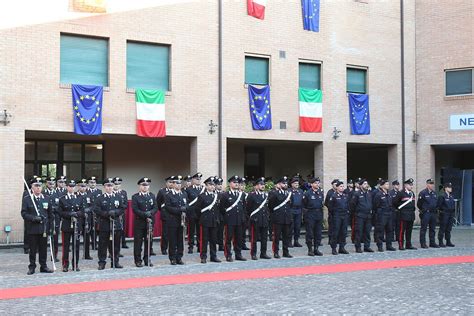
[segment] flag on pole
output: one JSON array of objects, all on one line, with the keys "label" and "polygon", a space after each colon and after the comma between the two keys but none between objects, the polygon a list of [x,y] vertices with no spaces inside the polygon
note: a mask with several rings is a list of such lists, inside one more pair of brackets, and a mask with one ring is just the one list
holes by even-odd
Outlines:
[{"label": "flag on pole", "polygon": [[320,8],[320,0],[301,0],[302,6],[303,25],[305,30],[316,32],[319,32]]},{"label": "flag on pole", "polygon": [[267,85],[262,88],[261,89],[251,85],[248,85],[249,100],[249,104],[252,127],[255,130],[268,130],[272,129],[271,115],[270,96],[270,87]]},{"label": "flag on pole", "polygon": [[152,90],[136,89],[137,124],[137,135],[143,137],[166,137],[165,111],[165,96],[163,91],[157,90]]},{"label": "flag on pole", "polygon": [[369,96],[365,94],[348,94],[349,102],[350,119],[351,127],[351,135],[370,135],[370,124],[369,101]]},{"label": "flag on pole", "polygon": [[262,20],[264,19],[265,12],[266,0],[247,0],[247,4],[248,14],[249,15]]},{"label": "flag on pole", "polygon": [[322,132],[322,97],[323,95],[321,90],[313,90],[299,88],[299,107],[300,115],[299,119],[300,125],[300,132],[309,132],[318,133]]},{"label": "flag on pole", "polygon": [[80,85],[72,84],[71,86],[73,107],[74,133],[82,135],[100,135],[102,132],[102,119],[103,97],[103,86]]}]

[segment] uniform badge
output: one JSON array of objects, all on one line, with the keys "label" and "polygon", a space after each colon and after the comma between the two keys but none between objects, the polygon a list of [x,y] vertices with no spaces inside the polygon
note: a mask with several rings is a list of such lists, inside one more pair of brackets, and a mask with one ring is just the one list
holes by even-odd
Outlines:
[{"label": "uniform badge", "polygon": [[184,203],[186,203],[186,198],[183,198]]},{"label": "uniform badge", "polygon": [[87,196],[86,201],[88,204],[91,203],[89,196],[88,198]]},{"label": "uniform badge", "polygon": [[115,207],[118,208],[119,204],[119,202],[120,201],[116,200],[114,202]]},{"label": "uniform badge", "polygon": [[59,198],[55,198],[55,202],[58,203],[59,203]]},{"label": "uniform badge", "polygon": [[48,209],[48,202],[43,202],[42,204],[44,209]]},{"label": "uniform badge", "polygon": [[153,206],[153,199],[148,200],[150,201],[150,205]]}]

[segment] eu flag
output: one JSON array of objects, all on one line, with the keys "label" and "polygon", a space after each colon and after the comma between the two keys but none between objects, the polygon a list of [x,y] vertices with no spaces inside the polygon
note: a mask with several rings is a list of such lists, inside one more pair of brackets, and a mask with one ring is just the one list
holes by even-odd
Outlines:
[{"label": "eu flag", "polygon": [[103,86],[78,85],[72,84],[72,96],[74,120],[74,133],[82,135],[100,135],[102,132],[102,119],[103,97]]},{"label": "eu flag", "polygon": [[370,135],[370,124],[369,101],[369,96],[366,94],[348,94],[349,102],[350,119],[351,129],[351,134],[356,135]]},{"label": "eu flag", "polygon": [[272,129],[271,115],[270,102],[270,87],[267,85],[262,88],[258,88],[249,84],[248,86],[249,102],[250,114],[252,125],[253,130],[268,130]]},{"label": "eu flag", "polygon": [[320,0],[301,0],[302,4],[303,25],[305,30],[316,32],[319,32],[319,25],[320,13],[319,15],[320,7]]}]

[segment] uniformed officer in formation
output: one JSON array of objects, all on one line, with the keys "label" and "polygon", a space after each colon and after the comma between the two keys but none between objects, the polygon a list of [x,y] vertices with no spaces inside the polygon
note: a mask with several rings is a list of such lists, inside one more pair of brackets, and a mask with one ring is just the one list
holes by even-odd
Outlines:
[{"label": "uniformed officer in formation", "polygon": [[411,178],[404,181],[404,190],[399,191],[393,202],[394,206],[399,210],[399,216],[400,220],[398,236],[399,250],[403,250],[407,249],[416,250],[411,241],[414,219],[415,221],[415,200],[416,202],[415,195],[413,192],[413,186],[414,182]]},{"label": "uniformed officer in formation", "polygon": [[308,256],[323,256],[322,252],[318,248],[321,243],[322,236],[323,218],[324,192],[320,187],[320,179],[316,177],[308,180],[311,186],[303,195],[303,211],[306,230],[306,242],[308,249]]},{"label": "uniformed officer in formation", "polygon": [[[300,187],[300,179],[299,174],[291,179],[290,183],[291,189],[288,191],[291,192],[290,207],[292,215],[292,222],[291,233],[293,240],[292,247],[301,247],[303,246],[299,243],[299,239],[301,230],[302,217],[303,199],[303,191]],[[290,247],[291,245],[291,239],[290,241]]]},{"label": "uniformed officer in formation", "polygon": [[[246,242],[247,236],[247,232],[249,229],[249,219],[246,213],[244,215],[244,220],[242,226],[241,250],[249,250],[251,249],[247,247]],[[240,182],[239,185],[239,191],[242,192],[244,202],[244,206],[245,205],[248,194],[245,190],[247,183],[247,179],[246,177],[242,177]]]},{"label": "uniformed officer in formation", "polygon": [[219,204],[221,213],[224,219],[224,254],[228,262],[233,262],[232,249],[233,248],[235,255],[235,260],[243,261],[247,260],[242,256],[241,249],[242,229],[242,225],[245,218],[245,207],[243,194],[239,189],[239,184],[241,180],[239,176],[235,175],[228,179],[229,185],[229,190],[221,194]]},{"label": "uniformed officer in formation", "polygon": [[257,242],[260,241],[260,259],[272,259],[267,253],[267,243],[269,219],[268,198],[268,194],[264,191],[265,187],[265,177],[259,177],[254,182],[254,190],[248,194],[246,202],[246,210],[250,225],[250,254],[252,260],[257,260]]},{"label": "uniformed officer in formation", "polygon": [[27,229],[27,235],[29,247],[29,263],[27,275],[35,274],[36,264],[36,257],[38,254],[38,261],[40,265],[40,272],[46,273],[50,273],[54,272],[47,267],[47,236],[49,235],[53,218],[52,209],[50,201],[50,198],[42,194],[42,179],[39,177],[35,177],[30,181],[31,191],[27,195],[23,197],[22,203],[21,216],[25,220]]},{"label": "uniformed officer in formation", "polygon": [[389,192],[390,197],[391,195],[392,203],[392,211],[393,209],[392,216],[392,226],[393,230],[392,241],[397,241],[398,243],[399,231],[399,225],[400,223],[399,212],[398,208],[393,205],[393,203],[398,193],[400,188],[400,184],[398,180],[394,180],[393,182],[392,180],[392,187],[390,191]]},{"label": "uniformed officer in formation", "polygon": [[118,195],[114,194],[114,178],[106,178],[103,183],[105,192],[96,198],[94,211],[98,218],[99,226],[99,245],[98,249],[99,265],[98,269],[101,270],[105,269],[108,248],[111,259],[111,267],[116,268],[122,268],[119,262],[119,255],[122,225],[120,218],[123,215],[124,211],[122,204],[122,197]]},{"label": "uniformed officer in formation", "polygon": [[75,271],[80,271],[78,267],[79,259],[80,238],[84,221],[84,208],[83,199],[76,196],[75,192],[76,182],[73,180],[67,180],[67,193],[60,198],[58,211],[61,217],[62,262],[63,272],[68,272],[69,266],[69,252],[72,247],[72,269]]},{"label": "uniformed officer in formation", "polygon": [[172,189],[165,196],[164,201],[166,213],[166,219],[168,243],[168,254],[171,265],[183,265],[184,263],[182,260],[184,248],[184,227],[186,224],[186,214],[188,210],[188,202],[187,195],[181,190],[182,180],[182,176],[180,175],[173,177],[173,182]]},{"label": "uniformed officer in formation", "polygon": [[328,219],[327,217],[328,225],[328,243],[330,246],[331,242],[333,230],[332,228],[333,226],[333,219],[332,215],[333,213],[331,209],[330,208],[330,204],[329,202],[332,196],[336,191],[337,190],[337,186],[335,185],[340,181],[337,179],[333,179],[331,182],[331,187],[326,194],[324,205],[327,207],[328,211]]},{"label": "uniformed officer in formation", "polygon": [[51,199],[53,215],[54,215],[53,222],[52,230],[53,250],[54,258],[55,262],[59,262],[57,257],[59,248],[59,236],[61,233],[61,217],[59,213],[59,202],[62,197],[67,193],[66,187],[66,183],[67,179],[65,176],[61,176],[56,179],[57,186],[54,193],[50,197]]},{"label": "uniformed officer in formation", "polygon": [[[224,251],[224,218],[223,213],[219,212],[219,223],[217,231],[217,237],[218,251]],[[223,192],[223,184],[224,180],[220,177],[216,177],[215,183],[216,189],[216,193],[218,196],[218,201],[219,209],[220,211],[220,204],[221,196]]]},{"label": "uniformed officer in formation", "polygon": [[419,216],[421,221],[420,236],[420,240],[421,248],[428,248],[428,244],[426,242],[426,232],[429,227],[429,247],[435,248],[439,248],[435,241],[435,231],[437,219],[437,215],[438,197],[434,189],[434,182],[431,178],[426,181],[426,188],[421,191],[418,196],[417,206],[419,210]]},{"label": "uniformed officer in formation", "polygon": [[[454,198],[452,194],[452,183],[445,183],[443,187],[443,193],[439,195],[438,199],[439,217],[439,221],[440,225],[438,235],[439,247],[455,247],[451,240],[451,233],[452,227],[454,223],[455,207],[455,203]],[[446,244],[444,243],[444,239],[446,240]]]},{"label": "uniformed officer in formation", "polygon": [[[165,186],[158,191],[156,199],[159,215],[160,213],[161,231],[161,235],[160,248],[162,255],[168,255],[168,244],[167,229],[168,227],[166,223],[167,215],[165,208],[165,196],[172,190],[173,184],[174,176],[170,176],[165,179]],[[153,240],[151,243],[151,253],[153,256]],[[152,218],[154,223],[156,216]]]},{"label": "uniformed officer in formation", "polygon": [[272,225],[273,236],[272,247],[274,258],[280,259],[279,250],[279,246],[280,238],[282,241],[283,257],[290,258],[292,257],[288,250],[291,240],[291,226],[293,218],[290,207],[292,193],[287,190],[288,182],[288,177],[284,176],[278,180],[274,189],[269,194],[269,206]]},{"label": "uniformed officer in formation", "polygon": [[[121,231],[121,247],[118,248],[128,248],[126,244],[125,227],[125,220],[124,218],[126,209],[128,208],[128,196],[126,191],[121,188],[122,180],[123,182],[122,178],[118,177],[114,177],[114,193],[115,195],[120,197],[121,199],[121,204],[120,206],[123,210],[123,215],[119,216],[119,220],[121,221],[122,230]],[[122,257],[124,256],[122,255],[119,250],[119,256]]]},{"label": "uniformed officer in formation", "polygon": [[[56,190],[55,186],[56,184],[56,177],[48,177],[46,180],[46,188],[41,192],[46,196],[50,198],[50,202],[52,206],[53,212],[53,222],[51,226],[51,230],[50,233],[52,237],[53,245],[53,253],[55,262],[60,262],[57,258],[58,246],[58,242],[59,228],[60,219],[59,215],[57,216],[58,224],[58,230],[56,229],[55,224],[56,220],[55,218],[55,214],[57,210],[57,203],[55,203],[55,196]],[[59,197],[58,200],[59,203]]]},{"label": "uniformed officer in formation", "polygon": [[205,188],[201,183],[202,174],[198,172],[192,176],[191,182],[191,186],[187,188],[183,191],[186,195],[189,203],[189,207],[186,215],[187,217],[187,227],[188,249],[188,253],[192,255],[194,246],[196,245],[199,252],[199,225],[197,213],[196,204],[198,196],[204,192]]},{"label": "uniformed officer in formation", "polygon": [[79,188],[76,194],[77,194],[78,198],[82,200],[82,203],[84,207],[84,217],[82,230],[83,234],[84,260],[90,260],[94,259],[90,256],[91,238],[92,227],[94,223],[93,218],[94,214],[93,211],[94,205],[90,196],[87,190],[87,179],[81,179],[78,183]]},{"label": "uniformed officer in formation", "polygon": [[138,180],[137,185],[139,185],[139,192],[134,194],[132,197],[132,209],[134,216],[134,262],[137,267],[143,267],[142,258],[142,245],[144,245],[143,263],[147,266],[153,266],[150,259],[151,254],[148,253],[151,246],[149,243],[153,237],[153,220],[158,210],[158,208],[155,195],[149,191],[151,182],[150,178],[145,177]]},{"label": "uniformed officer in formation", "polygon": [[[347,230],[349,213],[349,197],[344,192],[344,183],[339,180],[335,184],[335,192],[330,196],[328,204],[328,208],[330,211],[332,219],[331,238],[330,243],[332,250],[332,255],[343,254],[348,254],[348,252],[345,248],[347,234]],[[336,249],[339,244],[339,250]]]},{"label": "uniformed officer in formation", "polygon": [[[97,198],[101,195],[102,195],[102,190],[98,188],[97,187],[97,178],[94,176],[90,176],[87,180],[88,184],[88,187],[87,191],[89,196],[91,200],[92,205],[95,205],[95,202]],[[97,240],[98,236],[97,231],[98,225],[98,221],[95,213],[93,211],[93,216],[92,220],[93,224],[91,230],[92,249],[95,250],[99,247],[97,247],[98,243]]]},{"label": "uniformed officer in formation", "polygon": [[393,228],[392,224],[393,222],[394,210],[392,201],[392,197],[389,192],[389,180],[380,180],[380,187],[374,198],[374,211],[376,214],[376,225],[375,229],[378,231],[377,234],[378,239],[376,241],[377,247],[379,252],[383,252],[383,237],[385,234],[386,250],[391,251],[397,250],[392,246]]},{"label": "uniformed officer in formation", "polygon": [[200,227],[199,232],[200,239],[199,243],[200,247],[200,255],[201,263],[205,264],[207,260],[208,247],[209,245],[210,261],[218,263],[222,261],[217,256],[217,231],[220,219],[219,200],[218,202],[219,197],[215,190],[215,177],[209,177],[204,181],[205,191],[199,195],[196,204],[196,212]]},{"label": "uniformed officer in formation", "polygon": [[[359,183],[360,187],[360,191],[354,192],[350,201],[350,207],[353,211],[355,218],[355,248],[357,253],[368,252],[374,252],[370,247],[370,232],[372,228],[372,194],[369,190],[369,185],[366,179],[362,179]],[[361,246],[362,242],[364,245],[363,252]],[[343,193],[348,198],[350,197],[345,193]]]}]

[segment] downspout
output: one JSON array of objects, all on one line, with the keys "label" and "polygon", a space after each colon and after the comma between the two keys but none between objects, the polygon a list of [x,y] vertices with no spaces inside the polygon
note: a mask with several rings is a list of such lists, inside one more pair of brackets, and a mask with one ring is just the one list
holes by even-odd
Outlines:
[{"label": "downspout", "polygon": [[405,84],[404,75],[405,71],[404,52],[404,0],[400,0],[400,38],[401,44],[400,42],[401,52],[401,108],[402,142],[402,181],[404,181],[406,176],[406,143],[405,136],[406,138],[405,127]]},{"label": "downspout", "polygon": [[223,78],[223,71],[222,66],[223,62],[222,49],[222,7],[223,5],[222,0],[219,0],[218,3],[218,168],[219,176],[223,176],[223,165],[222,161],[223,157],[222,131],[223,119],[223,86],[222,82]]}]

